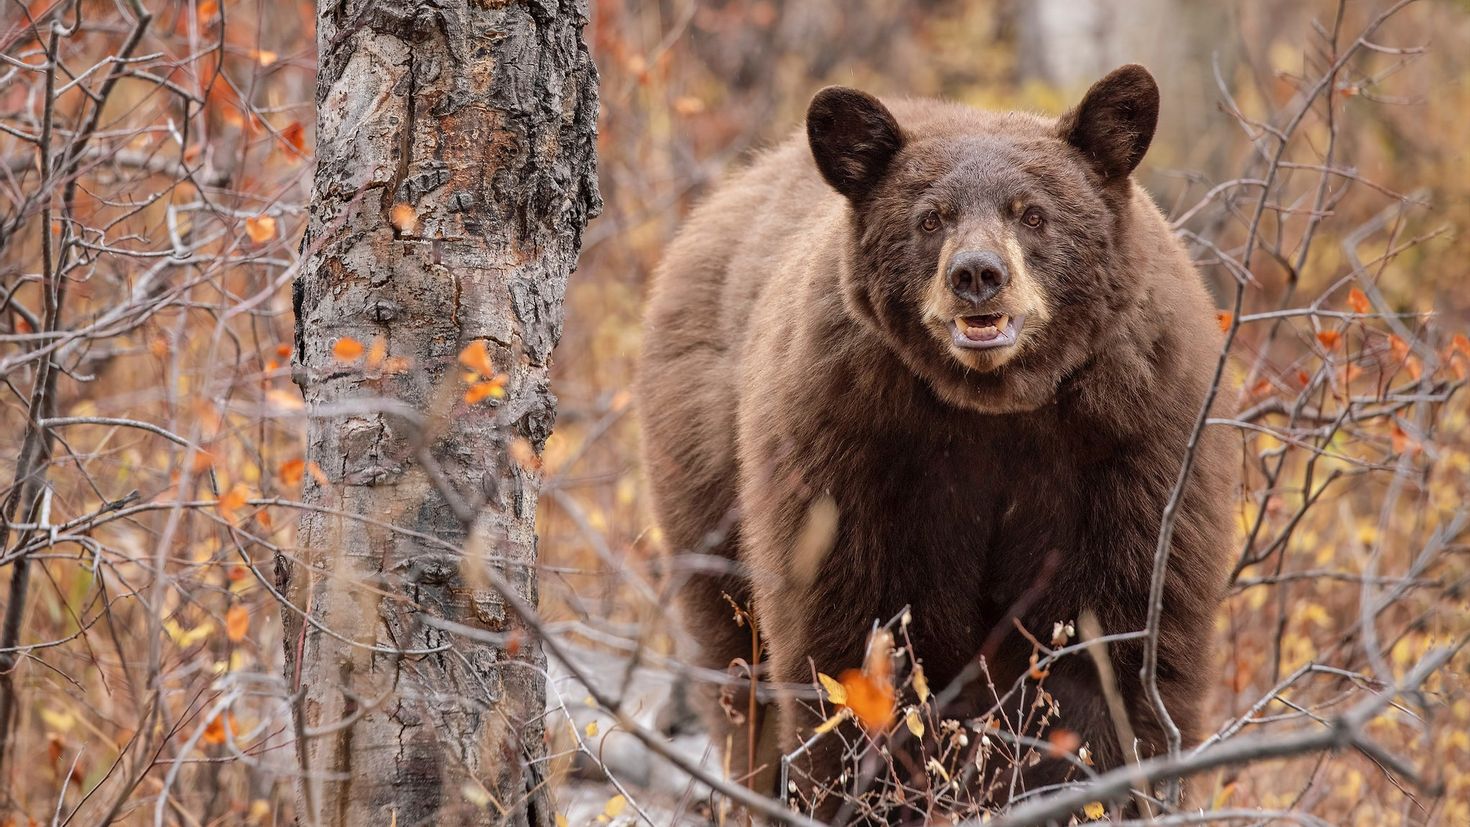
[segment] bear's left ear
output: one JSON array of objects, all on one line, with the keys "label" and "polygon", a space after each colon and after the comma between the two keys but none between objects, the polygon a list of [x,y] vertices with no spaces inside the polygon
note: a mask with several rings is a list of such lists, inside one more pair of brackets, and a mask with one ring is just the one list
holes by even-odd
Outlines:
[{"label": "bear's left ear", "polygon": [[822,176],[834,189],[851,200],[860,200],[874,188],[903,144],[903,134],[895,118],[879,100],[868,94],[852,88],[833,86],[820,90],[810,103],[807,115],[807,133],[812,154]]},{"label": "bear's left ear", "polygon": [[1105,180],[1112,181],[1126,177],[1136,168],[1146,153],[1156,129],[1159,107],[1159,89],[1152,75],[1142,65],[1130,64],[1114,70],[1091,87],[1079,105],[1064,115],[1059,122],[1060,137],[1082,152]]}]

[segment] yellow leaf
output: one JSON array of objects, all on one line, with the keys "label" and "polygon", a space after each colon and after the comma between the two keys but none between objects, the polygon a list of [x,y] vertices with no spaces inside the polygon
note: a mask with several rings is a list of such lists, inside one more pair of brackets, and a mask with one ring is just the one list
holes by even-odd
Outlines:
[{"label": "yellow leaf", "polygon": [[845,707],[835,714],[814,729],[814,734],[823,734],[829,732],[837,727],[840,723],[851,715],[851,710]]},{"label": "yellow leaf", "polygon": [[920,738],[924,737],[925,729],[924,724],[916,708],[910,707],[905,717],[905,723],[908,729],[915,737]]},{"label": "yellow leaf", "polygon": [[569,823],[565,815],[557,812],[555,823],[557,827],[569,827]]},{"label": "yellow leaf", "polygon": [[340,361],[347,362],[355,361],[363,355],[365,348],[361,342],[351,337],[342,337],[334,343],[332,351],[334,358]]},{"label": "yellow leaf", "polygon": [[462,793],[467,801],[479,807],[484,808],[490,803],[490,797],[488,791],[478,784],[471,781],[466,781],[462,786]]},{"label": "yellow leaf", "polygon": [[238,642],[244,639],[249,629],[249,612],[243,605],[235,604],[228,609],[226,615],[226,630],[227,638],[233,642]]},{"label": "yellow leaf", "polygon": [[845,688],[837,680],[823,673],[818,673],[818,679],[821,685],[826,691],[828,701],[838,705],[844,705],[847,701],[847,693]]},{"label": "yellow leaf", "polygon": [[930,691],[926,677],[921,666],[916,663],[913,669],[912,678],[913,687],[919,699],[920,703],[926,703],[930,695]]},{"label": "yellow leaf", "polygon": [[586,737],[596,737],[598,733],[598,725],[596,721],[591,721],[585,726],[584,730]]},{"label": "yellow leaf", "polygon": [[75,716],[69,711],[58,712],[49,708],[42,708],[39,715],[48,727],[60,733],[66,733],[75,725]]},{"label": "yellow leaf", "polygon": [[476,339],[464,348],[457,357],[460,364],[476,372],[482,377],[487,378],[495,376],[497,372],[495,368],[484,339]]},{"label": "yellow leaf", "polygon": [[1105,812],[1105,809],[1102,803],[1094,801],[1084,805],[1083,810],[1084,814],[1090,820],[1095,821],[1102,818]]},{"label": "yellow leaf", "polygon": [[610,819],[615,818],[622,813],[625,808],[627,803],[626,798],[622,795],[614,795],[606,804],[602,813]]},{"label": "yellow leaf", "polygon": [[417,215],[413,206],[406,203],[397,203],[390,210],[390,220],[394,228],[401,234],[412,234],[417,227]]},{"label": "yellow leaf", "polygon": [[270,240],[276,235],[276,221],[274,217],[267,215],[258,215],[246,219],[245,223],[246,233],[252,242],[260,244]]}]

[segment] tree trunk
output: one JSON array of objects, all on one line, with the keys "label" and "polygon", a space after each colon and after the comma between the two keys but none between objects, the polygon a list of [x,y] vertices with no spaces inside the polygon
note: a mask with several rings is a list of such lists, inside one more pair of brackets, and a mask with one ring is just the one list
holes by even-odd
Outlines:
[{"label": "tree trunk", "polygon": [[[549,359],[562,330],[564,286],[577,258],[584,224],[600,209],[595,177],[596,73],[582,39],[586,0],[486,3],[467,0],[321,0],[318,10],[317,166],[301,272],[293,290],[297,317],[296,374],[309,414],[305,492],[296,558],[278,561],[285,606],[286,680],[295,697],[301,823],[347,825],[499,823],[550,824],[553,818],[537,764],[543,757],[544,658],[532,635],[482,573],[489,564],[532,606],[537,596],[535,518],[539,482],[536,457],[550,432],[557,402],[548,387]],[[455,637],[426,622],[432,616],[505,635],[499,647]]]}]

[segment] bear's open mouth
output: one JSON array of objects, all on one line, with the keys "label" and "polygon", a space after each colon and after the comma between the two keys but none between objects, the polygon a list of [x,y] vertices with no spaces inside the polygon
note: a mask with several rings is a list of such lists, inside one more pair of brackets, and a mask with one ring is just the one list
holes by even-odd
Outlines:
[{"label": "bear's open mouth", "polygon": [[951,339],[956,346],[968,349],[981,349],[1014,345],[1017,340],[1019,331],[1025,319],[1024,314],[1013,317],[1002,313],[976,315],[957,316],[950,323]]}]

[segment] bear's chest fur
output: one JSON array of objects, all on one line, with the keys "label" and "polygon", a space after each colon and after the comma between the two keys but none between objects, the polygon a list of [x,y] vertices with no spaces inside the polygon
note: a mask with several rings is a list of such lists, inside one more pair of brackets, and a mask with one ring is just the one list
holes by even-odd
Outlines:
[{"label": "bear's chest fur", "polygon": [[[839,516],[834,539],[807,591],[809,612],[827,618],[834,636],[892,617],[909,607],[913,645],[933,681],[946,683],[979,654],[986,654],[997,681],[1010,681],[1023,669],[1029,652],[1013,629],[1018,621],[1039,637],[1048,637],[1052,622],[1075,621],[1083,607],[1120,598],[1136,578],[1111,579],[1104,571],[1109,532],[1137,522],[1137,514],[1110,524],[1115,478],[1133,473],[1128,446],[1096,443],[1058,404],[1025,414],[985,415],[916,404],[891,410],[891,415],[853,420],[834,407],[831,417],[786,434],[771,432],[770,455],[781,456],[780,471],[767,481],[771,497],[755,507],[792,512],[769,522],[799,530],[806,523],[798,513],[817,497],[830,496]],[[1136,569],[1137,561],[1117,560],[1118,565]],[[1137,510],[1152,511],[1147,502],[1135,502]]]}]

